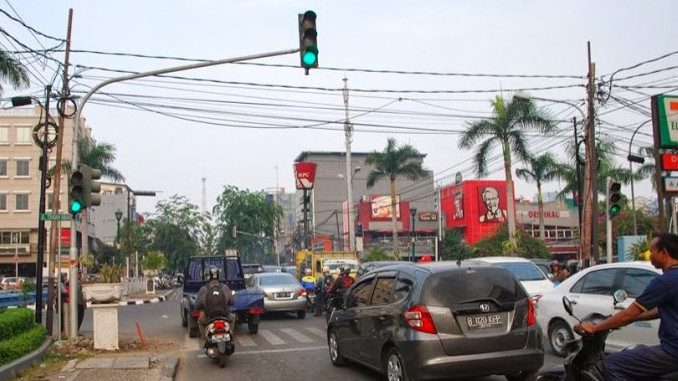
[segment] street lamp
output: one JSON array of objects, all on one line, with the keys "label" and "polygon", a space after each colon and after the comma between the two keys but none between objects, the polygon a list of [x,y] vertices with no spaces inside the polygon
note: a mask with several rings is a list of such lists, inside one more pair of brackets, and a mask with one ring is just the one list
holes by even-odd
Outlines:
[{"label": "street lamp", "polygon": [[415,257],[415,225],[416,219],[415,217],[417,213],[417,209],[416,208],[412,208],[411,207],[410,212],[412,219],[412,228],[411,233],[412,231],[411,238],[411,256],[410,261],[412,261]]},{"label": "street lamp", "polygon": [[631,151],[633,139],[640,128],[652,120],[649,120],[644,122],[637,127],[632,135],[629,145],[627,160],[629,161],[629,169],[631,177],[631,197],[632,207],[633,225],[633,229],[634,235],[637,235],[637,225],[635,204],[634,185],[634,179],[632,167],[632,163],[635,162],[640,164],[644,164],[644,158],[640,156],[632,155]]},{"label": "street lamp", "polygon": [[120,239],[120,221],[122,217],[123,213],[121,209],[118,208],[115,212],[115,216],[117,223],[117,227],[116,234],[115,243],[119,243]]},{"label": "street lamp", "polygon": [[338,174],[338,177],[342,178],[346,178],[347,184],[347,210],[349,226],[348,225],[349,235],[349,243],[348,248],[350,252],[356,249],[355,240],[355,219],[353,215],[353,195],[352,197],[353,189],[353,182],[356,174],[362,169],[360,166],[356,166],[353,171],[348,178],[342,174]]}]

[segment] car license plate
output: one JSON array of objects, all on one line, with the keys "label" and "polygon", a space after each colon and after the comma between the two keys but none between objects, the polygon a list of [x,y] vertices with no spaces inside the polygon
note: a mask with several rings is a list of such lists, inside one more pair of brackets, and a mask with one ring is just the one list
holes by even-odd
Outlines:
[{"label": "car license plate", "polygon": [[284,293],[279,293],[277,294],[277,298],[288,298],[290,297],[290,293],[288,293],[282,292]]},{"label": "car license plate", "polygon": [[216,334],[215,336],[214,334],[214,339],[220,341],[229,341],[230,339],[230,335],[228,334]]},{"label": "car license plate", "polygon": [[489,314],[485,315],[478,315],[466,317],[468,329],[471,330],[483,329],[500,327],[503,325],[502,318],[502,314]]}]

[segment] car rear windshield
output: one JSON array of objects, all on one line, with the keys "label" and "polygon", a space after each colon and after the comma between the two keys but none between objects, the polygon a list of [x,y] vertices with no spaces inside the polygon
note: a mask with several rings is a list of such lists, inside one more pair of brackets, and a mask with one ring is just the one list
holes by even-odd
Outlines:
[{"label": "car rear windshield", "polygon": [[456,269],[430,275],[423,286],[422,303],[433,306],[450,307],[475,301],[492,299],[500,303],[512,303],[526,298],[527,296],[522,288],[509,272],[501,268],[485,267],[487,268]]},{"label": "car rear windshield", "polygon": [[527,262],[505,262],[501,263],[496,263],[495,265],[502,267],[510,271],[521,281],[543,280],[547,278],[545,276],[541,271],[535,264]]},{"label": "car rear windshield", "polygon": [[293,276],[262,276],[260,279],[260,286],[289,285],[298,285],[298,283]]}]

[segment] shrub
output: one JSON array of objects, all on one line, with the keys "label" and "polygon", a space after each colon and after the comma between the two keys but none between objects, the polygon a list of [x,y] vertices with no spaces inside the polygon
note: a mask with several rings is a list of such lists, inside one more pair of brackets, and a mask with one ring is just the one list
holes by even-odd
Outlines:
[{"label": "shrub", "polygon": [[19,308],[15,309],[8,309],[0,315],[0,341],[4,341],[30,329],[34,324],[34,313],[32,310],[24,308]]},{"label": "shrub", "polygon": [[367,262],[382,261],[391,260],[392,258],[386,251],[381,248],[377,246],[372,246],[367,249],[363,258],[362,257],[362,262]]},{"label": "shrub", "polygon": [[[41,325],[34,325],[34,327],[27,331],[5,340],[0,341],[0,365],[3,365],[15,360],[39,348],[44,342],[46,335],[46,329]],[[30,321],[32,324],[32,319]]]}]

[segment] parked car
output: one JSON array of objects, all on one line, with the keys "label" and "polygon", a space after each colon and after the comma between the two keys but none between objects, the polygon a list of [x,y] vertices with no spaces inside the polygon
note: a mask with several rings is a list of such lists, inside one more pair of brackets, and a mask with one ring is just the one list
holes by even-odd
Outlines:
[{"label": "parked car", "polygon": [[543,259],[529,259],[534,263],[535,263],[544,274],[550,279],[552,278],[552,270],[551,266],[552,262],[551,260]]},{"label": "parked car", "polygon": [[356,279],[360,278],[363,275],[369,272],[382,267],[392,265],[403,264],[399,261],[374,261],[372,262],[365,262],[360,264],[356,273]]},{"label": "parked car", "polygon": [[553,289],[555,284],[540,270],[538,266],[529,259],[518,257],[504,257],[498,256],[496,257],[486,257],[474,258],[473,261],[485,263],[495,266],[498,266],[506,269],[513,273],[532,297],[539,298],[543,293]]},{"label": "parked car", "polygon": [[24,277],[5,277],[0,280],[0,288],[4,290],[17,290],[21,288],[21,284],[27,279]]},{"label": "parked car", "polygon": [[296,312],[298,319],[304,319],[306,312],[307,296],[306,291],[299,282],[292,274],[280,272],[281,273],[258,273],[254,274],[248,279],[246,284],[248,288],[258,290],[264,292],[264,312],[279,311],[291,311]]},{"label": "parked car", "polygon": [[[583,270],[565,280],[549,292],[545,293],[538,302],[537,318],[544,333],[547,337],[553,351],[556,355],[565,356],[567,352],[565,345],[574,338],[573,328],[578,322],[565,311],[562,302],[562,297],[567,296],[572,302],[575,316],[582,318],[592,312],[608,315],[617,312],[613,300],[613,293],[620,288],[626,291],[630,302],[642,293],[650,281],[661,274],[661,270],[655,268],[648,262],[638,261],[596,265]],[[605,350],[609,352],[615,352],[627,346],[634,344],[657,345],[658,341],[657,333],[659,322],[655,320],[634,323],[617,330],[611,331],[606,341]]]},{"label": "parked car", "polygon": [[383,267],[362,276],[348,291],[343,302],[334,302],[336,307],[328,323],[327,332],[330,359],[335,366],[341,366],[349,359],[386,374],[389,380],[449,378],[452,374],[456,377],[477,377],[501,373],[511,380],[533,379],[543,363],[542,333],[536,322],[533,305],[524,288],[508,270],[498,267],[466,262],[433,262],[429,263],[405,263]]},{"label": "parked car", "polygon": [[247,264],[242,264],[243,274],[244,272],[244,278],[247,279],[253,274],[258,273],[262,273],[264,272],[264,268],[261,264],[255,263],[245,263]]}]

